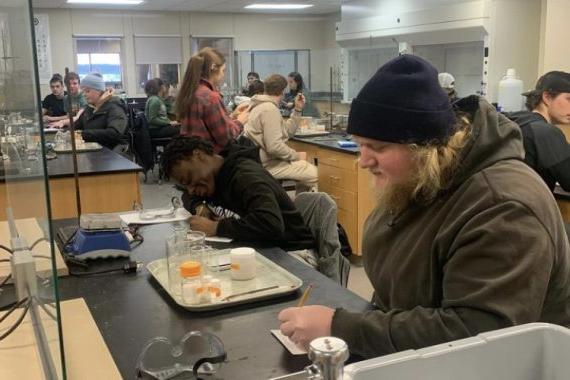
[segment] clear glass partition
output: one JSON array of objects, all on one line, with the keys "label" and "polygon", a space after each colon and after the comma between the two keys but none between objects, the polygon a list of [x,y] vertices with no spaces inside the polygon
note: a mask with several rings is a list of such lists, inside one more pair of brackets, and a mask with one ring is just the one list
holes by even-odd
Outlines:
[{"label": "clear glass partition", "polygon": [[65,370],[57,282],[57,270],[63,263],[53,240],[49,204],[49,194],[41,119],[38,65],[45,57],[46,42],[42,33],[35,34],[30,0],[9,0],[0,2],[0,220],[0,305],[0,378],[15,378],[24,379],[39,378],[60,379],[65,378]]}]

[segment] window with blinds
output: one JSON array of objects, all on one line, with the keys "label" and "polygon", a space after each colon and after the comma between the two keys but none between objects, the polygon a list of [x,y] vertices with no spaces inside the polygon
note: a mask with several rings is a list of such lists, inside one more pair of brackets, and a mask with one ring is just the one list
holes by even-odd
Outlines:
[{"label": "window with blinds", "polygon": [[135,36],[134,40],[136,69],[137,75],[137,88],[142,94],[146,82],[153,78],[160,78],[175,88],[178,86],[180,65],[182,62],[182,42],[180,36]]}]

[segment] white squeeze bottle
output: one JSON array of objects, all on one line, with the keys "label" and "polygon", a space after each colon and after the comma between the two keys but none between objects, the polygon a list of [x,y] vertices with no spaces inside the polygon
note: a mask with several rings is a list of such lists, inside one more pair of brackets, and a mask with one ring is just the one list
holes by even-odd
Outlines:
[{"label": "white squeeze bottle", "polygon": [[504,112],[511,112],[523,110],[524,99],[522,95],[523,91],[523,82],[516,77],[516,70],[513,68],[509,68],[506,74],[499,83],[498,96],[498,105],[500,106],[500,110]]}]

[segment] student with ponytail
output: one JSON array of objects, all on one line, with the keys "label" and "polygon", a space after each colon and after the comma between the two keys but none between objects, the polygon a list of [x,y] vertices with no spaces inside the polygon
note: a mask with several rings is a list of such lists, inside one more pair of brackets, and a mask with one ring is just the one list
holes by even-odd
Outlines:
[{"label": "student with ponytail", "polygon": [[222,97],[218,90],[219,85],[223,83],[226,65],[223,55],[215,49],[207,47],[202,49],[190,59],[176,102],[176,112],[178,120],[182,123],[181,136],[197,136],[211,141],[214,147],[215,154],[219,151],[242,132],[243,126],[247,120],[249,112],[245,110],[248,106],[240,107],[229,116],[222,101]]}]

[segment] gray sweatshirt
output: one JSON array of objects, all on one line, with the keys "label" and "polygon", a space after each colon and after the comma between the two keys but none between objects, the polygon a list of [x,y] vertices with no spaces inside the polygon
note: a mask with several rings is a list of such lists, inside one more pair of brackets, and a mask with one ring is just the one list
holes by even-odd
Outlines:
[{"label": "gray sweatshirt", "polygon": [[264,167],[268,168],[283,161],[290,162],[300,160],[297,152],[286,144],[289,138],[294,135],[298,127],[300,119],[300,113],[294,111],[288,120],[284,120],[279,111],[278,105],[274,101],[270,95],[255,95],[251,100],[250,113],[248,121],[244,127],[245,135],[253,141],[256,145],[260,147],[260,155],[261,161]]}]

